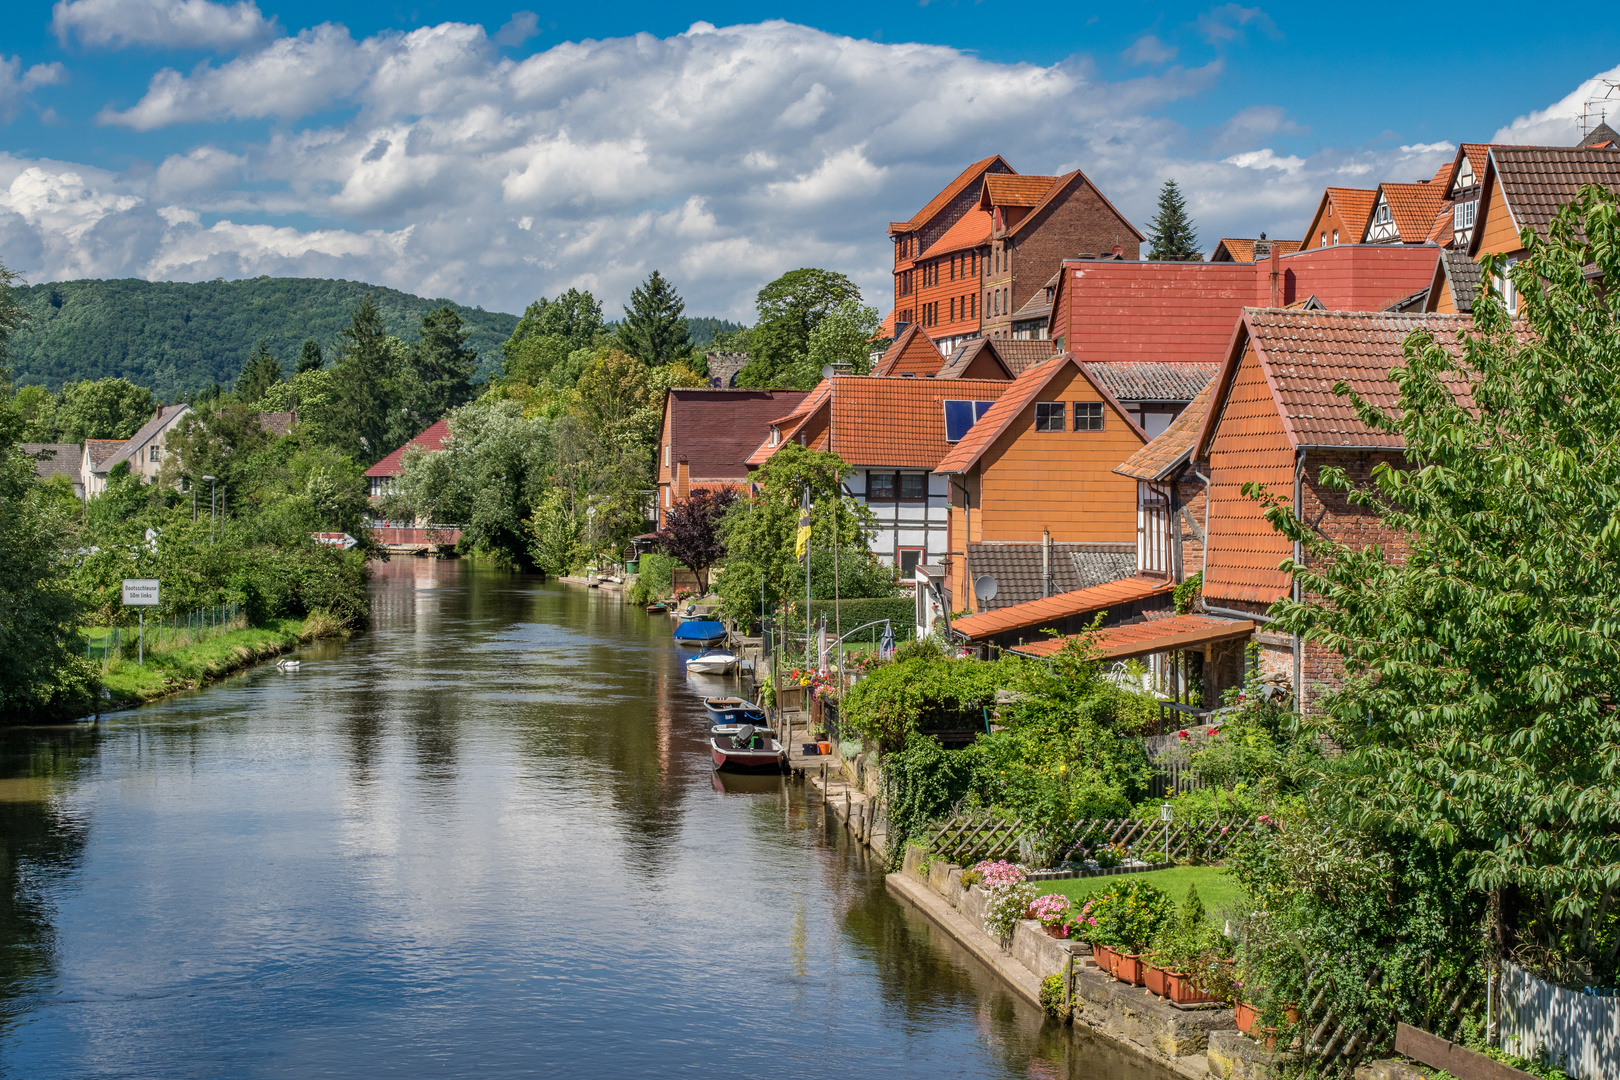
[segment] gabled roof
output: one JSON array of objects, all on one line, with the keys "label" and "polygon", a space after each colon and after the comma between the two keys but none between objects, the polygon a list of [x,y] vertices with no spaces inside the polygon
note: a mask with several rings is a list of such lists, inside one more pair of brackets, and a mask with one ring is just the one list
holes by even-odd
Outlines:
[{"label": "gabled roof", "polygon": [[[1380,201],[1388,205],[1401,243],[1422,243],[1426,241],[1440,207],[1446,201],[1444,185],[1427,182],[1415,183],[1384,183],[1380,185],[1374,203],[1374,210]],[[1372,242],[1369,234],[1373,224],[1370,213],[1360,238],[1364,242]]]},{"label": "gabled roof", "polygon": [[[1107,628],[1098,632],[1092,640],[1098,660],[1118,660],[1171,650],[1181,650],[1221,641],[1246,639],[1255,629],[1256,623],[1250,620],[1229,620],[1189,614]],[[1072,638],[1084,635],[1071,635],[1027,644],[1009,650],[1026,656],[1043,657],[1058,653]]]},{"label": "gabled roof", "polygon": [[1220,368],[1216,363],[1199,364],[1158,361],[1091,361],[1083,365],[1094,383],[1106,389],[1119,401],[1191,402],[1204,389]]},{"label": "gabled roof", "polygon": [[1336,212],[1353,235],[1344,238],[1341,242],[1352,243],[1359,239],[1364,232],[1377,197],[1377,190],[1336,187],[1326,188],[1305,235],[1303,243],[1308,245],[1317,234],[1320,221],[1331,211]]},{"label": "gabled roof", "polygon": [[1482,186],[1482,195],[1468,254],[1477,255],[1485,232],[1485,220],[1491,208],[1485,189],[1500,185],[1516,233],[1528,227],[1543,237],[1558,209],[1574,199],[1583,185],[1591,184],[1613,192],[1620,191],[1620,152],[1610,149],[1584,148],[1495,146],[1491,149]]},{"label": "gabled roof", "polygon": [[147,422],[107,461],[106,466],[108,470],[133,456],[162,431],[182,416],[192,411],[189,405],[179,404],[167,406],[159,406],[153,418]]},{"label": "gabled roof", "polygon": [[992,227],[991,214],[975,208],[969,210],[918,258],[928,259],[964,250],[969,250],[989,242]]},{"label": "gabled roof", "polygon": [[1033,207],[1039,204],[1058,178],[1054,176],[1016,175],[986,175],[978,206],[982,211],[996,205],[1005,206]]},{"label": "gabled roof", "polygon": [[1044,627],[1065,619],[1074,618],[1172,593],[1176,584],[1163,578],[1137,575],[1090,587],[1003,607],[953,620],[951,630],[971,640],[1032,627]]},{"label": "gabled roof", "polygon": [[430,452],[441,450],[450,435],[449,419],[446,416],[366,470],[364,475],[368,477],[397,477],[403,474],[403,459],[407,450],[414,446]]},{"label": "gabled roof", "polygon": [[946,473],[965,473],[971,469],[1002,433],[1006,431],[1054,378],[1072,365],[1098,392],[1105,402],[1146,442],[1146,435],[1108,390],[1094,379],[1072,354],[1064,353],[1025,371],[1005,389],[997,402],[935,467],[935,471]]},{"label": "gabled roof", "polygon": [[1212,377],[1198,395],[1171,423],[1167,429],[1113,470],[1118,474],[1149,482],[1158,482],[1166,479],[1189,458],[1205,418],[1216,387],[1216,381]]},{"label": "gabled roof", "polygon": [[933,376],[940,368],[944,358],[919,323],[912,323],[890,346],[870,373],[876,377],[922,376]]},{"label": "gabled roof", "polygon": [[1403,344],[1412,331],[1426,328],[1442,346],[1460,354],[1459,335],[1472,327],[1472,318],[1462,315],[1292,311],[1279,309],[1246,308],[1238,324],[1196,444],[1196,456],[1203,459],[1220,421],[1225,395],[1251,342],[1292,448],[1397,449],[1404,445],[1399,435],[1367,428],[1357,416],[1351,401],[1332,392],[1335,385],[1342,381],[1371,405],[1388,410],[1398,405],[1399,391],[1390,378],[1390,370],[1405,363]]},{"label": "gabled roof", "polygon": [[979,337],[971,340],[961,345],[938,372],[936,377],[943,379],[960,378],[981,354],[987,354],[1000,367],[1008,381],[1014,380],[1016,372],[1001,354],[1000,343],[994,339]]},{"label": "gabled roof", "polygon": [[903,379],[838,375],[821,383],[794,413],[792,425],[778,423],[783,436],[778,446],[761,446],[749,459],[749,465],[761,465],[815,417],[826,422],[826,430],[810,443],[814,448],[832,451],[854,466],[932,469],[951,447],[946,438],[943,401],[949,399],[996,400],[1013,384],[1002,380],[960,379]]},{"label": "gabled roof", "polygon": [[968,187],[980,180],[991,167],[998,163],[1010,172],[1015,171],[999,154],[975,162],[966,168],[907,222],[901,223],[891,223],[889,231],[893,233],[914,230],[924,226]]},{"label": "gabled roof", "polygon": [[84,444],[84,451],[89,457],[92,471],[97,472],[110,471],[110,461],[126,444],[127,440],[109,439],[88,439]]},{"label": "gabled roof", "polygon": [[1478,294],[1482,278],[1481,266],[1461,251],[1444,250],[1437,261],[1435,277],[1428,294],[1426,308],[1432,311],[1439,298],[1439,289],[1443,286],[1449,288],[1456,311],[1461,314],[1471,313],[1474,302]]},{"label": "gabled roof", "polygon": [[36,478],[44,482],[58,476],[62,476],[74,481],[79,480],[82,450],[81,444],[22,443],[17,446],[23,454],[33,460],[33,467]]},{"label": "gabled roof", "polygon": [[1268,245],[1265,249],[1265,256],[1269,256],[1270,250],[1276,250],[1280,256],[1300,249],[1304,241],[1296,240],[1262,240],[1258,238],[1222,238],[1211,255],[1209,261],[1216,262],[1226,261],[1251,263],[1256,260],[1256,245]]},{"label": "gabled roof", "polygon": [[794,409],[806,398],[808,392],[797,390],[693,388],[677,388],[669,391],[666,428],[662,441],[671,447],[671,464],[684,459],[694,487],[701,481],[747,481],[749,456],[766,437],[772,422],[786,410]]}]

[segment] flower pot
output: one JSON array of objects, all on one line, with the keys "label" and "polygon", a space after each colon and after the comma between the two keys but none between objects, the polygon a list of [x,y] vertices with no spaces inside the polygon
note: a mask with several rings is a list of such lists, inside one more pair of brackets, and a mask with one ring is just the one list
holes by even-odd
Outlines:
[{"label": "flower pot", "polygon": [[1114,978],[1129,985],[1139,986],[1143,985],[1143,972],[1145,965],[1141,955],[1136,953],[1120,953],[1118,962],[1114,970]]},{"label": "flower pot", "polygon": [[1043,924],[1043,928],[1048,935],[1056,939],[1068,939],[1070,927],[1065,922],[1053,925],[1049,925]]},{"label": "flower pot", "polygon": [[1159,997],[1166,997],[1168,988],[1167,984],[1168,972],[1152,963],[1144,963],[1143,979],[1144,983],[1149,992]]},{"label": "flower pot", "polygon": [[1187,1005],[1209,1003],[1215,1000],[1211,995],[1194,987],[1189,974],[1176,972],[1166,972],[1167,995],[1173,1003]]}]

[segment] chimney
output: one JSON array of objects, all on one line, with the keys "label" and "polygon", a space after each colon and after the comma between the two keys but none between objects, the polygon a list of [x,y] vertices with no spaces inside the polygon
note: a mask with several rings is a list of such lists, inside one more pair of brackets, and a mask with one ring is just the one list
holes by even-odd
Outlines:
[{"label": "chimney", "polygon": [[1269,260],[1270,266],[1269,278],[1270,286],[1270,307],[1275,308],[1283,306],[1282,299],[1280,264],[1278,250],[1274,244],[1271,249]]}]

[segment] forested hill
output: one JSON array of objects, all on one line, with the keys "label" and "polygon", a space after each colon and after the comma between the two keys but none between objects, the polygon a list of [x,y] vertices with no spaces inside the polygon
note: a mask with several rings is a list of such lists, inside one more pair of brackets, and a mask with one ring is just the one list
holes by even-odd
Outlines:
[{"label": "forested hill", "polygon": [[353,307],[368,293],[374,296],[392,335],[413,342],[421,315],[446,304],[456,310],[472,333],[468,345],[479,353],[478,380],[500,373],[501,345],[511,334],[519,317],[347,280],[262,277],[248,280],[199,282],[152,282],[136,279],[67,281],[19,287],[14,292],[32,319],[10,342],[9,362],[16,385],[40,384],[57,391],[63,382],[117,376],[150,389],[164,402],[218,382],[229,388],[258,340],[265,339],[285,370],[291,372],[304,339],[314,338],[330,358],[339,328],[348,324]]}]

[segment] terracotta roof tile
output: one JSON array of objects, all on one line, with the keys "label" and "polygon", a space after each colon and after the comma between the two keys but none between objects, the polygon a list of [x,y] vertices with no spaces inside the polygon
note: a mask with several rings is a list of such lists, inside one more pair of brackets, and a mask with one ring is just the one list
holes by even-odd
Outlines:
[{"label": "terracotta roof tile", "polygon": [[969,250],[989,242],[992,222],[990,213],[976,208],[970,209],[918,258],[928,259],[964,250]]},{"label": "terracotta roof tile", "polygon": [[[969,543],[966,553],[967,567],[972,580],[987,574],[996,580],[998,588],[996,597],[984,605],[986,611],[996,611],[1043,598],[1045,590],[1042,574],[1042,542]],[[1135,545],[1053,541],[1050,547],[1050,565],[1055,593],[1068,593],[1133,576],[1137,570]]]},{"label": "terracotta roof tile", "polygon": [[414,445],[426,451],[439,451],[450,436],[449,418],[445,416],[424,431],[388,455],[364,472],[366,477],[397,477],[403,474],[403,459],[407,450]]},{"label": "terracotta roof tile", "polygon": [[[1591,184],[1613,192],[1620,191],[1620,154],[1613,150],[1592,148],[1518,147],[1492,147],[1490,167],[1494,171],[1518,229],[1530,228],[1543,236],[1559,208],[1573,200],[1582,185]],[[1484,231],[1477,220],[1474,234],[1476,250]],[[1487,210],[1482,201],[1481,214]]]},{"label": "terracotta roof tile", "polygon": [[[1256,624],[1249,620],[1229,620],[1200,615],[1179,615],[1171,617],[1108,628],[1096,634],[1092,640],[1100,660],[1117,660],[1164,651],[1193,648],[1208,643],[1246,638],[1254,631]],[[1060,651],[1075,634],[1028,644],[1010,650],[1027,656],[1044,657]]]},{"label": "terracotta roof tile", "polygon": [[1164,479],[1189,457],[1203,423],[1216,387],[1212,377],[1200,393],[1176,418],[1165,431],[1139,450],[1113,471],[1140,480],[1152,482]]},{"label": "terracotta roof tile", "polygon": [[804,390],[677,388],[669,391],[668,412],[670,430],[664,433],[671,448],[671,462],[685,459],[694,487],[700,481],[747,481],[747,463],[753,451],[767,438],[771,423],[786,411],[795,409],[808,395]]},{"label": "terracotta roof tile", "polygon": [[921,376],[932,376],[940,369],[945,359],[919,324],[913,323],[891,345],[873,369],[871,374],[878,377]]},{"label": "terracotta roof tile", "polygon": [[1012,605],[954,620],[951,628],[971,640],[1025,628],[1047,626],[1059,620],[1086,615],[1173,592],[1176,584],[1161,578],[1134,575],[1106,583]]},{"label": "terracotta roof tile", "polygon": [[1218,363],[1201,364],[1154,361],[1098,361],[1085,363],[1085,369],[1095,382],[1104,387],[1119,401],[1148,401],[1189,402],[1199,395],[1219,370]]}]

